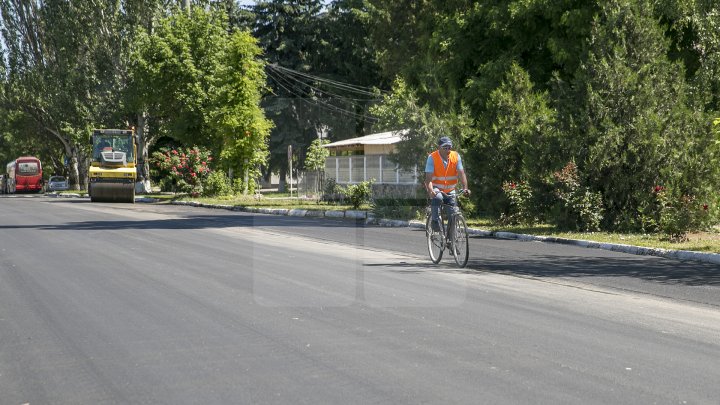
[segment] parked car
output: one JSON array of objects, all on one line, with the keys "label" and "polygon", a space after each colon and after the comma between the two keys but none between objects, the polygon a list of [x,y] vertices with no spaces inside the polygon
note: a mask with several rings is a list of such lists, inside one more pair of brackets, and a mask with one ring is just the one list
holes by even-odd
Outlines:
[{"label": "parked car", "polygon": [[69,189],[68,181],[66,177],[62,176],[51,176],[47,184],[47,191],[60,191]]}]

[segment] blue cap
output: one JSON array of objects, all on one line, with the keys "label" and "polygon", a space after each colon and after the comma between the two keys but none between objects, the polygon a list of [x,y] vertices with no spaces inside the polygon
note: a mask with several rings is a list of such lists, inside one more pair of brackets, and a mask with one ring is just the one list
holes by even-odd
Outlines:
[{"label": "blue cap", "polygon": [[452,147],[452,142],[450,138],[448,137],[442,137],[439,139],[438,146],[442,147],[444,146],[448,146]]}]

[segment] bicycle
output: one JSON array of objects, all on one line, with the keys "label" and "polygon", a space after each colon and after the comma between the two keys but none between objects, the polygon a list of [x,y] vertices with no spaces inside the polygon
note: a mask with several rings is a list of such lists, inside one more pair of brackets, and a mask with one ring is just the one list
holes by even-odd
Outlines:
[{"label": "bicycle", "polygon": [[[461,209],[459,200],[456,208],[450,204],[443,203],[439,210],[439,215],[440,231],[433,230],[432,226],[431,205],[426,210],[426,224],[425,228],[429,254],[432,262],[435,264],[439,263],[442,258],[444,250],[447,248],[453,256],[457,265],[461,268],[465,267],[467,263],[469,255],[469,246],[467,226],[465,218]],[[443,212],[448,210],[449,216],[447,223],[447,229]],[[459,190],[461,194],[465,190]],[[443,195],[448,196],[444,192]]]}]

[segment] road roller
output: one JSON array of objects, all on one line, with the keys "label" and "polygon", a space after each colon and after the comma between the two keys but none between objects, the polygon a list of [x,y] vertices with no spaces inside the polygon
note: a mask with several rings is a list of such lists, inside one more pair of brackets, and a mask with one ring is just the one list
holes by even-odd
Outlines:
[{"label": "road roller", "polygon": [[88,191],[92,202],[120,202],[135,203],[135,185],[137,177],[136,161],[137,151],[135,135],[133,130],[115,129],[93,129],[91,137],[93,151],[89,173],[89,182]]}]

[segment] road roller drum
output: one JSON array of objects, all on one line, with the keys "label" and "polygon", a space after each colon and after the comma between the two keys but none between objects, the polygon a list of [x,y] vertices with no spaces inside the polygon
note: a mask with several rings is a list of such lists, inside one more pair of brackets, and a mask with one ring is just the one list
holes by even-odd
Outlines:
[{"label": "road roller drum", "polygon": [[135,183],[120,183],[99,181],[97,182],[91,183],[89,193],[92,202],[121,202],[134,203],[135,193]]},{"label": "road roller drum", "polygon": [[137,177],[136,159],[137,151],[135,136],[133,130],[110,129],[97,129],[92,132],[91,141],[93,148],[91,164],[89,170],[89,193],[91,202],[121,202],[134,203],[135,191],[135,184]]}]

